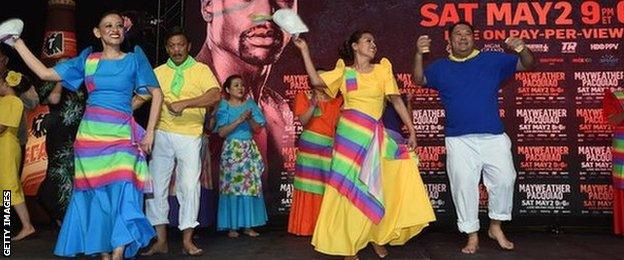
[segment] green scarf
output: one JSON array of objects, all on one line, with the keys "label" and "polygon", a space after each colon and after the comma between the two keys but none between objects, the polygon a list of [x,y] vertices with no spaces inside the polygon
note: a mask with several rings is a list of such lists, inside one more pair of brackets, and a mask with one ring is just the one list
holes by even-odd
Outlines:
[{"label": "green scarf", "polygon": [[178,66],[169,58],[167,61],[167,66],[175,71],[173,79],[171,83],[171,92],[177,97],[179,97],[182,88],[184,84],[184,71],[192,66],[196,63],[195,59],[190,56],[189,55],[185,61],[182,64]]}]

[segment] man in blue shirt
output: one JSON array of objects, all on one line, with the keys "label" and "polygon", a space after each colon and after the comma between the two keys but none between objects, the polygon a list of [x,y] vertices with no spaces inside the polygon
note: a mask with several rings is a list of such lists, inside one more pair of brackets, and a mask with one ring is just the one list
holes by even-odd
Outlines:
[{"label": "man in blue shirt", "polygon": [[468,242],[461,252],[469,254],[475,253],[478,248],[478,239],[479,221],[478,217],[479,195],[478,185],[482,171],[484,183],[488,191],[488,208],[491,221],[488,233],[489,237],[496,240],[502,249],[513,250],[514,246],[506,237],[501,227],[501,221],[511,220],[514,186],[516,175],[511,152],[511,141],[505,133],[499,114],[497,99],[501,83],[512,76],[515,72],[532,68],[535,63],[534,57],[522,40],[510,36],[505,42],[508,48],[517,51],[517,55],[495,52],[480,52],[474,47],[473,26],[466,22],[459,22],[449,27],[450,54],[448,58],[438,59],[423,71],[423,53],[428,51],[431,41],[427,36],[420,36],[417,42],[417,52],[415,56],[414,79],[416,84],[438,90],[446,113],[445,140],[447,155],[447,170],[450,182],[452,195],[458,219],[457,223],[460,231],[468,234]]}]

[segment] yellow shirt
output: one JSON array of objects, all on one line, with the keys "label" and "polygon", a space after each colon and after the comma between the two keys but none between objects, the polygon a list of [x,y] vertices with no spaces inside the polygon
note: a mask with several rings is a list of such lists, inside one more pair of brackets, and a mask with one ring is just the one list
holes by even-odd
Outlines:
[{"label": "yellow shirt", "polygon": [[340,90],[344,98],[344,109],[354,109],[367,114],[376,119],[379,119],[383,113],[385,102],[385,96],[390,95],[399,95],[400,93],[393,73],[392,66],[388,59],[383,58],[379,64],[375,64],[373,70],[368,73],[361,73],[355,72],[357,85],[357,89],[348,91],[347,86],[345,72],[346,68],[343,60],[339,59],[334,70],[320,74],[321,78],[327,86],[326,93],[334,98]]},{"label": "yellow shirt", "polygon": [[8,129],[0,135],[0,144],[6,145],[6,142],[9,140],[14,141],[19,143],[17,136],[18,128],[22,119],[23,107],[22,101],[16,96],[9,95],[9,96],[0,97],[0,125],[8,126]]},{"label": "yellow shirt", "polygon": [[[184,71],[184,85],[181,90],[179,97],[176,97],[170,90],[175,71],[164,64],[158,67],[154,71],[164,96],[164,102],[171,102],[199,97],[212,88],[219,88],[219,84],[216,78],[208,66],[202,63],[198,62]],[[157,129],[164,131],[193,136],[202,136],[206,108],[188,108],[183,111],[181,116],[175,116],[171,114],[164,103],[163,104]]]}]

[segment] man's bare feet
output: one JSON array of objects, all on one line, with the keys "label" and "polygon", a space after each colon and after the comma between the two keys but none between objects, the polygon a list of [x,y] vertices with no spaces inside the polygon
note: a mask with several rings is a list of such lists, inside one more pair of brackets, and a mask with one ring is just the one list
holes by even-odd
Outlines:
[{"label": "man's bare feet", "polygon": [[20,231],[15,237],[11,238],[11,241],[19,241],[35,233],[35,230],[33,226],[31,225],[27,226],[24,226]]},{"label": "man's bare feet", "polygon": [[200,256],[204,253],[203,249],[202,249],[198,247],[193,243],[191,241],[190,245],[189,243],[185,243],[183,246],[183,247],[182,251],[184,255],[195,256]]},{"label": "man's bare feet", "polygon": [[111,260],[112,258],[110,253],[102,253],[101,255],[101,259],[104,260]]},{"label": "man's bare feet", "polygon": [[461,252],[465,254],[474,254],[478,250],[479,246],[478,247],[479,241],[477,232],[473,232],[475,233],[470,233],[469,235],[467,244],[461,249]]},{"label": "man's bare feet", "polygon": [[492,239],[496,240],[498,243],[501,249],[506,250],[514,250],[514,244],[506,238],[506,237],[501,227],[501,222],[496,220],[492,220],[488,232],[488,236]]},{"label": "man's bare feet", "polygon": [[376,253],[379,258],[384,258],[388,255],[388,251],[387,250],[383,245],[379,245],[374,243],[372,243],[373,248],[375,253]]},{"label": "man's bare feet", "polygon": [[166,241],[163,241],[161,242],[158,241],[152,245],[149,249],[149,250],[143,253],[140,254],[143,256],[151,256],[161,254],[167,254],[168,252],[168,247]]}]

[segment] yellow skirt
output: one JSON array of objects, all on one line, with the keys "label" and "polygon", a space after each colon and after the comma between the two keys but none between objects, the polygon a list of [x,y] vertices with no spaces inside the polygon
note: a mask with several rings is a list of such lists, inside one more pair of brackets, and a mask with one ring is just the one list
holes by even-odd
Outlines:
[{"label": "yellow skirt", "polygon": [[355,255],[370,242],[382,245],[388,244],[393,245],[403,245],[410,239],[421,232],[431,222],[435,221],[435,216],[426,191],[416,164],[415,155],[411,154],[412,158],[403,160],[390,160],[382,159],[382,180],[385,214],[378,225],[373,224],[370,220],[345,197],[332,187],[327,184],[324,195],[319,215],[312,239],[312,243],[317,251],[331,255]]},{"label": "yellow skirt", "polygon": [[5,190],[11,190],[11,205],[16,205],[24,203],[24,196],[20,181],[20,176],[19,171],[21,159],[21,149],[19,143],[15,137],[9,135],[8,131],[0,136],[0,189]]}]

